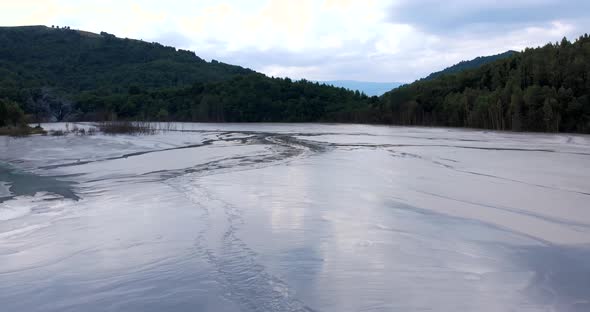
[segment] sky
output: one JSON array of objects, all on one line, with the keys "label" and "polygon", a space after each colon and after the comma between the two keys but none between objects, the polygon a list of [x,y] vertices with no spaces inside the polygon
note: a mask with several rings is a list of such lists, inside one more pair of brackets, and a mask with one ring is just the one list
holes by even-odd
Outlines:
[{"label": "sky", "polygon": [[564,36],[573,39],[590,30],[590,0],[392,0],[150,0],[138,1],[116,0],[0,0],[0,26],[43,25],[56,25],[94,32],[106,31],[117,36],[153,41],[179,48],[191,50],[204,59],[213,59],[250,68],[271,76],[315,80],[354,80],[384,82],[410,82],[463,60],[541,45],[561,40]]}]

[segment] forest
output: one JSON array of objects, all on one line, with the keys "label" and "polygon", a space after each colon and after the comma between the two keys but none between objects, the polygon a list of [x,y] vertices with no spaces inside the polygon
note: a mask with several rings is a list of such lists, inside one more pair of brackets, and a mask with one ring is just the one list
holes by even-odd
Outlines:
[{"label": "forest", "polygon": [[35,26],[0,28],[0,127],[15,126],[26,122],[49,121],[90,121],[113,120],[232,122],[344,122],[481,128],[499,130],[589,133],[590,129],[590,39],[585,35],[572,42],[564,38],[561,42],[496,56],[494,60],[479,59],[461,63],[443,72],[393,90],[380,97],[369,97],[364,94],[304,80],[296,81],[286,78],[272,78],[242,67],[201,59],[195,53],[144,41],[118,38],[108,33],[95,34],[66,28]]},{"label": "forest", "polygon": [[0,27],[0,98],[17,104],[27,113],[28,121],[125,120],[232,121],[305,121],[346,120],[351,116],[350,112],[365,107],[369,98],[360,93],[307,81],[293,81],[289,79],[271,78],[242,67],[225,64],[214,60],[207,62],[191,51],[180,50],[155,43],[119,38],[107,33],[96,34],[59,27],[32,26],[28,27]]},{"label": "forest", "polygon": [[553,43],[537,48],[528,48],[507,58],[490,63],[477,68],[440,76],[431,80],[421,80],[394,90],[384,95],[379,104],[379,116],[382,116],[381,122],[403,125],[415,125],[481,128],[498,130],[590,133],[590,39],[587,34],[572,42],[564,38],[560,43]]}]

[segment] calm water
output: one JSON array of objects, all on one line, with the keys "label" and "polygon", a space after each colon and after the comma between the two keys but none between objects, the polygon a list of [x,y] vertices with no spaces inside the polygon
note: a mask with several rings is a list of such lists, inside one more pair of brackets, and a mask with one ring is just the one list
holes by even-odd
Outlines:
[{"label": "calm water", "polygon": [[[522,134],[456,130],[349,125],[285,124],[174,124],[172,130],[149,136],[83,136],[12,138],[0,137],[0,311],[456,311],[590,311],[590,136]],[[64,128],[65,124],[50,124],[46,128]]]}]

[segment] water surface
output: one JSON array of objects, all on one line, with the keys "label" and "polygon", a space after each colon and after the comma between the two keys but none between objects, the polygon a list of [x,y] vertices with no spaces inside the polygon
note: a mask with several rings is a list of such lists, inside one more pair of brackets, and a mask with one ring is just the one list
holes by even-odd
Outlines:
[{"label": "water surface", "polygon": [[[17,139],[0,137],[0,298],[3,311],[475,311],[590,311],[590,166],[590,137],[577,135],[520,134],[479,131],[349,125],[289,124],[178,124],[152,136],[40,136]],[[60,128],[66,125],[54,124],[45,127]]]}]

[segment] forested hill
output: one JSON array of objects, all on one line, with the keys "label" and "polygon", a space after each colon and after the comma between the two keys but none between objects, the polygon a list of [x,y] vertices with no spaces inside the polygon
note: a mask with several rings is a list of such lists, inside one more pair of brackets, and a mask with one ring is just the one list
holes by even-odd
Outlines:
[{"label": "forested hill", "polygon": [[486,64],[491,63],[495,61],[507,58],[517,53],[516,51],[508,51],[503,53],[495,55],[487,56],[481,56],[469,61],[462,61],[441,71],[436,72],[432,73],[423,80],[431,80],[446,74],[457,73],[466,70],[470,69],[474,69]]},{"label": "forested hill", "polygon": [[383,122],[407,125],[427,125],[482,128],[503,130],[583,132],[590,133],[590,38],[585,35],[571,43],[565,38],[560,42],[533,49],[529,48],[508,58],[495,61],[477,68],[453,74],[446,74],[431,80],[422,80],[396,89],[384,95],[375,114]]},{"label": "forested hill", "polygon": [[[41,26],[22,27],[0,27],[0,99],[5,107],[20,106],[29,117],[29,121],[36,120],[65,120],[124,119],[203,121],[287,121],[350,120],[350,112],[366,106],[368,97],[355,92],[304,81],[294,82],[288,79],[270,78],[251,70],[214,61],[207,62],[191,52],[133,39],[121,39],[105,32],[98,34],[64,28],[57,28]],[[0,116],[0,126],[7,117]]]},{"label": "forested hill", "polygon": [[154,88],[188,86],[197,81],[202,82],[221,81],[240,75],[252,73],[253,71],[236,66],[215,62],[206,62],[190,51],[180,50],[155,43],[151,43],[130,39],[122,39],[107,33],[97,34],[63,28],[53,28],[42,26],[31,26],[27,27],[0,27],[0,65],[2,84],[15,83],[25,87],[50,87],[66,92],[79,92],[98,89],[110,92],[120,92],[133,85],[143,88]]},{"label": "forested hill", "polygon": [[107,33],[95,34],[67,29],[37,26],[31,27],[0,28],[0,127],[15,126],[26,121],[47,120],[155,120],[236,122],[279,121],[304,122],[328,121],[484,128],[501,130],[590,132],[590,39],[587,34],[573,42],[565,39],[561,42],[523,51],[477,67],[418,81],[391,91],[380,97],[369,97],[364,94],[313,82],[274,78],[237,66],[201,60],[195,53],[131,39],[121,39]]}]

